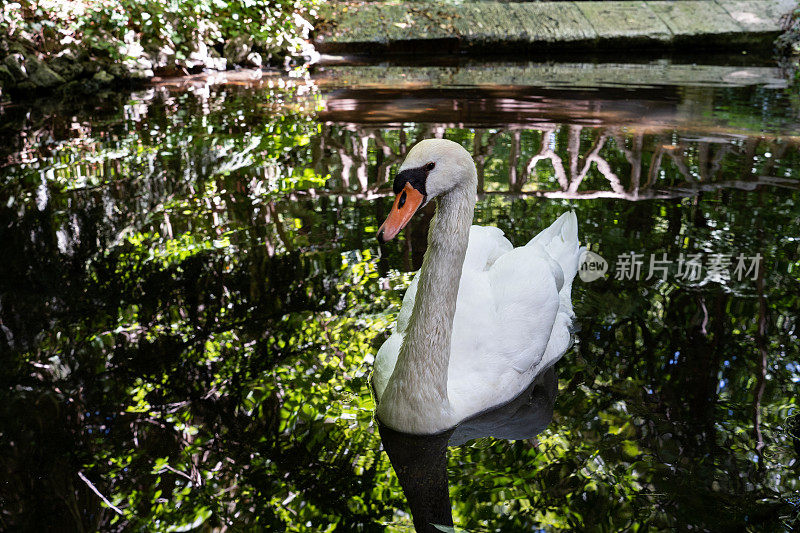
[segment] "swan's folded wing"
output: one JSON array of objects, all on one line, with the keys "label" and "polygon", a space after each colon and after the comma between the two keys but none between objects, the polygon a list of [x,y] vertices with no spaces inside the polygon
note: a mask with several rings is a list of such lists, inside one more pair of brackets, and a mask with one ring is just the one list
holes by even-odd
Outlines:
[{"label": "swan's folded wing", "polygon": [[489,281],[492,291],[496,317],[500,326],[495,339],[498,354],[516,371],[522,373],[531,371],[540,365],[548,345],[560,305],[559,292],[565,280],[560,265],[540,246],[534,245],[515,249],[500,257],[489,271]]}]

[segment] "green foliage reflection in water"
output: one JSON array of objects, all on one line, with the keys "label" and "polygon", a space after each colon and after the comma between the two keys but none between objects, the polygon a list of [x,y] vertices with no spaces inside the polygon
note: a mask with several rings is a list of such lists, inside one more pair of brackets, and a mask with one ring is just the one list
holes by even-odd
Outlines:
[{"label": "green foliage reflection in water", "polygon": [[[51,159],[34,158],[24,145],[3,189],[10,201],[3,217],[14,225],[4,244],[11,264],[3,285],[3,323],[13,335],[3,339],[13,356],[5,362],[27,386],[11,396],[7,414],[29,410],[44,417],[14,426],[7,438],[34,446],[8,454],[5,471],[27,489],[8,497],[11,524],[33,524],[63,520],[84,528],[135,528],[169,530],[199,523],[303,524],[358,523],[382,516],[367,499],[341,515],[336,502],[358,470],[366,487],[369,475],[387,477],[389,469],[371,432],[338,449],[330,443],[343,440],[345,427],[369,420],[371,411],[362,356],[369,351],[373,322],[385,328],[387,301],[375,301],[375,316],[352,310],[354,301],[374,300],[361,289],[375,278],[375,262],[368,251],[343,253],[334,247],[310,245],[302,229],[321,217],[327,226],[339,219],[336,206],[309,208],[283,199],[286,192],[324,183],[325,178],[287,158],[287,148],[303,146],[319,127],[304,114],[276,113],[275,102],[287,95],[265,93],[260,100],[275,114],[264,124],[264,107],[223,95],[210,102],[186,94],[157,100],[152,104],[133,103],[136,113],[106,118],[99,134],[63,141]],[[71,479],[75,471],[83,471],[123,514],[119,516],[101,505],[87,486]],[[116,174],[86,171],[90,159],[117,166]],[[43,515],[28,506],[35,493],[51,511]],[[52,439],[58,431],[75,439],[69,447]],[[204,104],[216,107],[210,116],[192,108]],[[47,400],[56,413],[33,408]],[[91,150],[72,148],[88,140]],[[66,493],[72,508],[58,503]],[[66,476],[70,487],[55,485]]]},{"label": "green foliage reflection in water", "polygon": [[[78,128],[56,118],[48,128],[19,127],[55,140],[49,148],[14,136],[6,146],[12,163],[2,171],[2,297],[3,433],[0,468],[15,490],[2,489],[4,527],[59,522],[81,529],[179,530],[201,525],[276,528],[298,531],[408,529],[404,500],[372,424],[367,378],[371,355],[387,333],[424,242],[424,217],[395,244],[379,250],[373,236],[389,200],[360,200],[390,174],[405,146],[434,132],[429,125],[366,132],[314,122],[315,99],[277,91],[247,92],[222,88],[208,96],[155,92],[90,121],[86,112],[76,111]],[[710,145],[684,140],[658,177],[663,190],[686,184],[681,163],[701,177],[710,167],[703,150],[723,155],[712,184],[724,185],[696,196],[643,201],[539,199],[487,194],[478,204],[477,223],[498,225],[519,245],[568,207],[578,211],[583,239],[610,261],[626,252],[679,254],[693,252],[760,253],[767,259],[761,279],[719,283],[603,280],[575,286],[576,311],[582,322],[577,344],[560,365],[560,390],[553,424],[533,443],[483,440],[452,451],[450,474],[457,523],[469,529],[529,530],[535,523],[550,529],[730,529],[747,522],[753,530],[778,530],[793,519],[799,448],[787,424],[796,411],[798,275],[797,189],[763,187],[748,193],[723,184],[739,178],[748,156],[762,173],[793,179],[797,150],[790,145],[768,169],[767,147],[777,154],[775,140],[756,140],[751,157],[746,140]],[[555,154],[569,162],[569,127],[544,131],[443,129],[442,134],[483,151],[486,193],[514,187],[507,164],[518,136],[522,162],[534,156],[552,132]],[[628,191],[636,157],[637,135],[586,127],[578,145],[586,153],[606,134],[603,156]],[[559,189],[554,167],[544,165],[522,187],[523,191]],[[613,187],[596,163],[583,184],[592,190]],[[645,137],[643,159],[651,162],[661,140]],[[122,514],[103,503],[76,473],[81,472]],[[368,139],[363,152],[353,139]]]}]

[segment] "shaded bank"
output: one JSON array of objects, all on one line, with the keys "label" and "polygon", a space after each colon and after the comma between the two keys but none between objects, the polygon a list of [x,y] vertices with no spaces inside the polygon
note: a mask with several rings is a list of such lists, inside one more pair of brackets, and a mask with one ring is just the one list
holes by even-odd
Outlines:
[{"label": "shaded bank", "polygon": [[10,95],[16,99],[58,91],[64,94],[90,93],[116,85],[140,82],[159,76],[194,73],[205,70],[223,70],[243,67],[283,67],[293,60],[306,61],[314,52],[306,41],[316,12],[314,0],[256,0],[249,2],[216,2],[208,0],[182,0],[174,2],[151,0],[116,0],[112,2],[81,0],[75,2],[51,3],[21,0],[5,4],[0,11],[0,95]]}]

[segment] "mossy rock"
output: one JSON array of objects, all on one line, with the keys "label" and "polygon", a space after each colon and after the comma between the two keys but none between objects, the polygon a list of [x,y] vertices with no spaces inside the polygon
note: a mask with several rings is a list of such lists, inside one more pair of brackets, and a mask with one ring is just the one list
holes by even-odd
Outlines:
[{"label": "mossy rock", "polygon": [[111,63],[113,64],[108,65],[105,70],[114,78],[123,78],[127,77],[128,72],[121,64],[115,63]]},{"label": "mossy rock", "polygon": [[32,55],[26,57],[26,67],[28,71],[29,81],[33,83],[38,88],[51,88],[55,86],[63,84],[65,82],[64,78],[52,70],[44,63],[34,56]]},{"label": "mossy rock", "polygon": [[6,57],[3,62],[5,66],[16,82],[20,82],[25,81],[28,77],[27,73],[22,67],[23,56],[17,54],[13,54]]},{"label": "mossy rock", "polygon": [[17,83],[6,66],[0,64],[0,88],[4,88],[8,89],[14,87]]},{"label": "mossy rock", "polygon": [[111,74],[104,70],[100,70],[93,76],[92,80],[99,85],[107,85],[114,81],[115,77]]},{"label": "mossy rock", "polygon": [[50,68],[66,80],[71,80],[81,77],[84,71],[82,64],[71,57],[66,55],[60,55],[51,60],[49,64]]},{"label": "mossy rock", "polygon": [[102,64],[94,58],[88,58],[80,62],[82,67],[85,75],[90,77],[102,69]]}]

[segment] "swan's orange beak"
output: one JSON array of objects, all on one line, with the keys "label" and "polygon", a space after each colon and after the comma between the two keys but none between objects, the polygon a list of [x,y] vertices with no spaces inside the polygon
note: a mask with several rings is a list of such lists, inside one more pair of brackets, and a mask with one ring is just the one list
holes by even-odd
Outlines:
[{"label": "swan's orange beak", "polygon": [[395,237],[407,224],[417,210],[422,204],[424,200],[424,195],[407,182],[404,188],[396,197],[391,210],[386,220],[378,231],[377,237],[379,242],[383,243],[388,241]]}]

